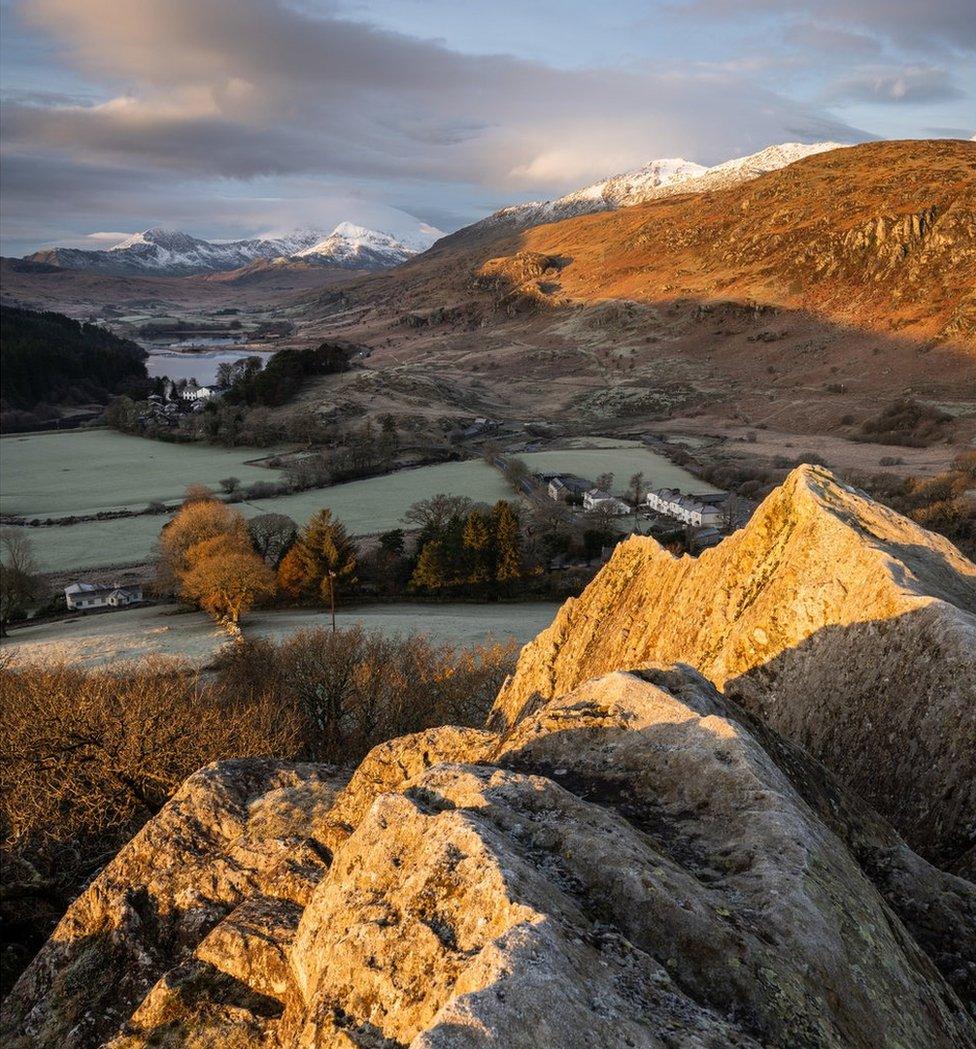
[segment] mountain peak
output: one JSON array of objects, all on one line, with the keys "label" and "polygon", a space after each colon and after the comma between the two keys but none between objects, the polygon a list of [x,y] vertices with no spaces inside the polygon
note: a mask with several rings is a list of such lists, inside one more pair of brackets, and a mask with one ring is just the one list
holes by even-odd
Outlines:
[{"label": "mountain peak", "polygon": [[429,246],[440,232],[423,226],[417,233],[400,238],[343,220],[328,234],[319,229],[301,228],[279,235],[267,235],[238,240],[208,241],[175,229],[156,225],[133,234],[107,250],[56,248],[27,257],[36,261],[47,261],[64,268],[96,271],[113,275],[187,276],[197,274],[229,272],[256,263],[296,259],[324,265],[329,264],[352,269],[378,270],[396,265]]}]

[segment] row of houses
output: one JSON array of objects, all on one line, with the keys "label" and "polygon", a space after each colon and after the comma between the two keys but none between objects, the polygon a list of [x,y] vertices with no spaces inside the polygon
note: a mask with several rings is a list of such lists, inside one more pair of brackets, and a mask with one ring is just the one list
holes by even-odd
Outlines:
[{"label": "row of houses", "polygon": [[678,488],[662,488],[647,493],[646,504],[650,510],[672,517],[687,524],[699,527],[716,527],[722,522],[723,514],[722,506],[728,499],[726,493],[682,494]]},{"label": "row of houses", "polygon": [[[677,488],[661,488],[647,493],[645,503],[648,510],[666,515],[684,523],[700,528],[717,527],[723,522],[724,513],[723,508],[729,498],[725,492],[683,493]],[[607,492],[593,486],[590,481],[574,474],[541,474],[547,485],[548,496],[554,501],[581,502],[585,510],[601,509],[609,510],[616,515],[623,516],[634,512],[633,506]]]},{"label": "row of houses", "polygon": [[581,501],[585,510],[602,509],[618,515],[633,513],[633,507],[624,501],[603,490],[593,486],[590,481],[572,474],[553,474],[543,477],[548,480],[547,491],[550,498],[555,501],[570,502]]}]

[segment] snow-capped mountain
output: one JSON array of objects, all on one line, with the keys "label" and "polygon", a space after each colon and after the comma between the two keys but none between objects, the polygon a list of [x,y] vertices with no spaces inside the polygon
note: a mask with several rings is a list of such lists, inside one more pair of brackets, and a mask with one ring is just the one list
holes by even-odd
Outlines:
[{"label": "snow-capped mountain", "polygon": [[754,154],[709,167],[679,158],[653,160],[637,170],[613,176],[550,201],[525,203],[504,208],[468,229],[482,229],[500,225],[522,228],[596,212],[631,206],[674,194],[724,188],[781,168],[813,154],[843,147],[841,143],[822,142],[812,144],[790,143],[774,145]]},{"label": "snow-capped mountain", "polygon": [[134,234],[108,250],[53,248],[26,256],[31,261],[51,264],[68,269],[81,269],[122,276],[140,275],[175,276],[228,272],[262,262],[284,263],[289,260],[354,269],[381,269],[396,265],[429,246],[442,233],[425,225],[405,239],[343,222],[328,234],[324,230],[300,229],[278,236],[225,241],[207,241],[183,232],[156,227]]},{"label": "snow-capped mountain", "polygon": [[431,245],[440,231],[432,231],[430,235],[414,237],[411,245],[387,233],[368,229],[348,222],[342,222],[330,234],[313,244],[294,253],[291,258],[309,262],[341,266],[352,269],[380,269],[400,264]]}]

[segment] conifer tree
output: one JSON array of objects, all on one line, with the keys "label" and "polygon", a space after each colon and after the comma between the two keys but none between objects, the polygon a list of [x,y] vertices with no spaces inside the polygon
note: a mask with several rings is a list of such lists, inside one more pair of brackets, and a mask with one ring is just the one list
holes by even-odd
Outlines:
[{"label": "conifer tree", "polygon": [[503,500],[496,503],[492,513],[494,524],[497,558],[495,578],[499,583],[506,583],[522,577],[521,537],[519,523],[510,503]]},{"label": "conifer tree", "polygon": [[447,581],[444,562],[444,546],[442,540],[432,539],[425,543],[421,551],[409,585],[411,589],[438,589],[444,586]]},{"label": "conifer tree", "polygon": [[314,514],[302,531],[301,536],[292,549],[297,551],[287,570],[296,572],[301,590],[317,587],[322,597],[329,601],[333,632],[335,629],[335,609],[336,593],[340,586],[356,583],[355,573],[357,565],[355,545],[349,540],[343,524],[332,517],[331,510],[326,508]]},{"label": "conifer tree", "polygon": [[491,522],[480,511],[474,511],[466,518],[463,534],[463,544],[467,555],[468,565],[466,581],[473,584],[480,584],[489,581],[493,575],[491,560],[492,533]]}]

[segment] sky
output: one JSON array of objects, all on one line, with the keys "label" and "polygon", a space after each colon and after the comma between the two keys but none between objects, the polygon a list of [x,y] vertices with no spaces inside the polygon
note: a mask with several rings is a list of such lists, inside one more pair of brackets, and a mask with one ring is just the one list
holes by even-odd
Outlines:
[{"label": "sky", "polygon": [[56,244],[104,249],[136,230],[159,224],[215,239],[278,233],[298,226],[327,230],[343,219],[399,234],[426,223],[448,232],[513,202],[551,197],[655,158],[679,156],[710,165],[780,142],[930,137],[972,138],[976,130],[976,0],[529,0],[0,0],[0,146],[0,251],[9,256]]}]

